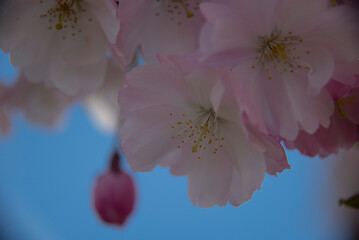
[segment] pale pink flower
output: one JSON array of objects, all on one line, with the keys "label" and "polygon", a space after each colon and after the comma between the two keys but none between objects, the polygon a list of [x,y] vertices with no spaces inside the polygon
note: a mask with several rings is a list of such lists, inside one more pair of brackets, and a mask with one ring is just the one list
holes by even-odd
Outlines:
[{"label": "pale pink flower", "polygon": [[13,86],[8,88],[5,94],[5,98],[0,101],[0,104],[7,113],[8,114],[15,111],[23,112],[26,117],[32,122],[40,125],[53,127],[59,123],[63,119],[65,111],[73,101],[73,99],[57,89],[52,88],[52,89],[45,87],[43,83],[34,83],[30,82],[21,74],[17,80],[16,84]]},{"label": "pale pink flower", "polygon": [[326,88],[329,92],[334,100],[344,97],[351,93],[352,89],[359,86],[358,85],[359,82],[352,85],[346,85],[341,83],[337,81],[332,79],[326,86]]},{"label": "pale pink flower", "polygon": [[337,103],[340,109],[341,114],[346,117],[351,121],[356,124],[359,125],[359,87],[358,87],[354,89],[348,95],[337,100]]},{"label": "pale pink flower", "polygon": [[106,55],[110,48],[110,43],[115,43],[117,34],[119,30],[119,21],[116,16],[116,5],[114,1],[108,0],[16,0],[10,2],[3,8],[7,9],[0,15],[0,47],[5,53],[10,52],[11,63],[15,66],[20,67],[28,79],[33,82],[39,82],[43,81],[49,86],[53,86],[67,93],[72,95],[97,89],[102,85],[106,70]]},{"label": "pale pink flower", "polygon": [[352,8],[343,5],[330,9],[328,0],[260,0],[246,1],[242,0],[232,1],[228,0],[226,4],[202,3],[200,7],[207,21],[203,28],[200,39],[200,49],[197,55],[207,63],[218,65],[227,64],[232,66],[234,75],[232,86],[237,92],[238,97],[244,104],[244,110],[248,115],[249,120],[263,132],[281,136],[290,140],[294,140],[301,129],[312,135],[320,126],[328,127],[334,108],[330,95],[323,87],[333,78],[340,82],[349,85],[353,84],[355,80],[354,75],[359,72],[358,58],[359,54],[359,34],[356,22],[356,16]]},{"label": "pale pink flower", "polygon": [[8,87],[0,85],[0,127],[5,133],[9,127],[9,123],[8,115],[15,111],[19,111],[24,112],[26,118],[35,123],[46,126],[55,126],[64,118],[66,110],[75,102],[82,102],[84,106],[88,111],[90,116],[98,128],[112,134],[118,130],[120,120],[117,99],[118,93],[123,84],[124,70],[119,66],[117,62],[112,59],[108,59],[105,81],[102,87],[96,91],[91,92],[87,94],[75,97],[69,96],[55,88],[48,87],[41,83],[31,83],[21,72],[14,86]]},{"label": "pale pink flower", "polygon": [[[312,157],[318,155],[322,157],[326,157],[330,154],[337,153],[343,148],[347,150],[351,148],[359,139],[359,87],[352,90],[348,90],[348,87],[339,83],[334,84],[330,84],[330,91],[342,94],[338,96],[335,96],[334,101],[336,108],[331,118],[331,122],[328,128],[320,127],[315,133],[311,134],[301,131],[300,132],[294,141],[285,141],[286,146],[290,149],[298,149],[301,153]],[[336,90],[332,89],[336,86]]]},{"label": "pale pink flower", "polygon": [[132,213],[135,203],[135,188],[131,176],[125,172],[120,169],[119,164],[120,157],[119,157],[118,153],[115,153],[112,158],[110,168],[108,172],[100,176],[97,180],[94,188],[93,199],[95,208],[100,218],[105,222],[110,224],[114,224],[119,226],[123,226],[131,213]]},{"label": "pale pink flower", "polygon": [[105,78],[105,82],[101,88],[85,97],[83,101],[85,107],[88,111],[90,115],[98,127],[106,132],[113,133],[118,131],[120,121],[119,108],[117,101],[118,93],[122,87],[124,82],[124,75],[125,71],[114,61],[108,59],[107,72]]},{"label": "pale pink flower", "polygon": [[136,67],[126,74],[124,88],[120,91],[119,102],[122,117],[124,122],[120,129],[121,146],[131,168],[135,171],[150,171],[157,165],[171,168],[171,173],[175,175],[188,175],[188,194],[193,204],[197,204],[201,207],[211,207],[215,205],[225,205],[229,201],[232,205],[237,206],[250,199],[254,191],[260,188],[266,171],[271,174],[275,174],[289,168],[284,151],[279,142],[272,138],[262,135],[253,127],[249,126],[242,120],[238,111],[224,87],[227,73],[226,68],[216,71],[209,67],[205,67],[193,62],[188,62],[178,57],[160,57],[160,63]]},{"label": "pale pink flower", "polygon": [[200,29],[204,21],[199,10],[199,3],[204,0],[119,0],[118,15],[121,21],[121,28],[118,37],[118,45],[125,54],[129,64],[132,60],[137,49],[140,45],[145,62],[152,62],[156,61],[156,53],[160,52],[163,54],[174,54],[181,55],[195,51],[198,46],[198,40]]},{"label": "pale pink flower", "polygon": [[328,128],[320,127],[314,134],[309,134],[303,131],[300,131],[297,137],[294,141],[285,141],[285,144],[288,149],[297,149],[303,154],[308,156],[313,157],[317,155],[324,158],[331,154],[337,154],[340,149],[350,149],[353,145],[353,144],[359,140],[359,132],[358,125],[353,123],[347,118],[341,117],[337,108],[336,110],[331,118],[331,123]]}]

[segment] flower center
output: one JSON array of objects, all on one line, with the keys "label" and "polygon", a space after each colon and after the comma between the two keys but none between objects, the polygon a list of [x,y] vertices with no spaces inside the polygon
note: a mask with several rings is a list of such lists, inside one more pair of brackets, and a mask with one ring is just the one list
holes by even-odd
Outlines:
[{"label": "flower center", "polygon": [[[47,21],[49,25],[48,27],[49,31],[54,29],[58,31],[63,33],[62,38],[65,41],[67,34],[73,37],[82,32],[82,29],[78,26],[79,18],[80,13],[82,17],[86,17],[87,13],[85,7],[81,4],[81,0],[57,0],[55,4],[51,7],[43,14],[40,15],[40,18]],[[87,16],[89,22],[93,21],[92,20],[91,16]],[[40,0],[40,4],[44,4],[45,0]]]},{"label": "flower center", "polygon": [[357,100],[358,99],[356,95],[352,95],[344,98],[340,98],[336,100],[335,99],[335,103],[337,107],[339,116],[343,118],[347,116],[347,115],[343,109],[343,107],[345,104],[349,104],[349,106],[352,106]]},{"label": "flower center", "polygon": [[195,0],[156,0],[157,4],[157,7],[155,12],[155,16],[159,16],[162,14],[167,15],[169,16],[171,21],[177,22],[177,26],[182,24],[183,17],[188,18],[192,18],[195,14],[194,12],[199,10],[199,1]]},{"label": "flower center", "polygon": [[211,154],[216,154],[219,150],[223,148],[223,144],[224,138],[221,134],[221,119],[217,117],[213,109],[206,109],[200,106],[200,110],[190,116],[184,113],[170,113],[170,118],[176,123],[171,126],[171,129],[176,133],[172,136],[172,140],[176,141],[178,144],[177,148],[181,149],[183,145],[190,141],[192,146],[192,153],[198,154],[198,160],[203,151],[209,151],[213,153]]},{"label": "flower center", "polygon": [[76,19],[76,13],[72,8],[72,7],[74,4],[75,0],[63,1],[59,0],[58,2],[59,8],[57,8],[59,12],[58,21],[58,22],[55,26],[57,30],[61,30],[63,27],[63,21],[65,17],[65,16],[70,17],[70,15],[73,15]]},{"label": "flower center", "polygon": [[[270,71],[274,69],[278,70],[280,74],[284,74],[288,72],[293,73],[296,68],[309,68],[309,66],[302,66],[301,61],[303,52],[299,45],[304,42],[300,37],[293,35],[292,30],[285,34],[280,30],[276,27],[270,35],[258,36],[259,40],[257,44],[258,47],[257,52],[258,53],[256,57],[257,63],[256,65],[252,65],[252,69],[256,69],[257,66],[264,67],[268,75],[268,79],[271,80],[272,78]],[[306,51],[306,54],[310,54],[310,51]]]},{"label": "flower center", "polygon": [[330,5],[333,7],[335,7],[339,5],[343,4],[343,0],[330,0]]}]

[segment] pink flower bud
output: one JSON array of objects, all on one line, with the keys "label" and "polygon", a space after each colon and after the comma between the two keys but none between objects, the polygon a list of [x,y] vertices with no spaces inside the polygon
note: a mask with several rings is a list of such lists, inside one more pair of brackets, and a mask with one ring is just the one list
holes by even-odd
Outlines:
[{"label": "pink flower bud", "polygon": [[104,222],[121,226],[123,225],[128,217],[131,213],[134,207],[135,201],[135,188],[132,179],[130,175],[120,170],[119,165],[120,156],[116,152],[112,158],[110,169],[108,172],[98,178],[95,185],[94,190],[94,205],[97,212],[99,216]]}]

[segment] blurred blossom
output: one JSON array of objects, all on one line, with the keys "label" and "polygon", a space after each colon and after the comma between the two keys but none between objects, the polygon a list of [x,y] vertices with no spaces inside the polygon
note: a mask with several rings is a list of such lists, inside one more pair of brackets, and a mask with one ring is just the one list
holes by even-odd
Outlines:
[{"label": "blurred blossom", "polygon": [[105,81],[101,88],[84,98],[83,102],[90,115],[95,123],[98,127],[106,132],[113,133],[118,131],[120,119],[119,111],[119,107],[117,101],[118,93],[122,87],[124,82],[123,80],[125,71],[114,61],[108,60],[107,72],[106,74]]},{"label": "blurred blossom", "polygon": [[132,212],[135,204],[135,189],[132,178],[130,175],[125,172],[119,167],[120,161],[120,155],[116,152],[112,157],[110,167],[108,171],[97,179],[95,185],[93,195],[93,199],[95,208],[100,218],[106,223],[123,226],[128,218]]},{"label": "blurred blossom", "polygon": [[21,67],[23,72],[31,82],[45,82],[47,86],[53,86],[70,95],[92,91],[97,89],[103,84],[107,63],[106,56],[111,48],[111,43],[115,42],[119,27],[119,21],[116,16],[117,8],[115,2],[108,0],[17,0],[8,2],[4,7],[5,10],[0,12],[0,49],[10,54],[11,62],[14,66]]},{"label": "blurred blossom", "polygon": [[8,87],[4,86],[0,86],[0,102],[1,116],[2,128],[6,129],[6,122],[5,116],[8,117],[12,112],[19,111],[24,113],[27,119],[36,124],[46,126],[50,126],[52,127],[58,124],[64,116],[66,109],[70,106],[73,101],[73,98],[54,88],[46,88],[43,83],[35,83],[29,82],[23,74],[20,74],[14,86]]},{"label": "blurred blossom", "polygon": [[119,113],[119,108],[117,102],[117,95],[123,84],[124,71],[113,58],[108,58],[105,80],[101,88],[90,93],[76,96],[70,96],[53,87],[47,86],[43,83],[34,83],[29,81],[21,71],[13,86],[0,85],[0,133],[7,133],[11,126],[10,115],[14,112],[20,111],[24,113],[26,118],[33,123],[44,126],[53,127],[59,124],[64,118],[68,109],[76,102],[82,102],[98,128],[107,132],[113,133],[118,130],[120,118]]}]

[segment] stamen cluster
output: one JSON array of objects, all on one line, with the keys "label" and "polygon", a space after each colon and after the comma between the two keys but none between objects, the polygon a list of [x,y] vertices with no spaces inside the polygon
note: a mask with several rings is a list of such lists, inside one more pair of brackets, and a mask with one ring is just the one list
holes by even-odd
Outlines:
[{"label": "stamen cluster", "polygon": [[199,3],[201,3],[197,0],[154,0],[158,3],[157,9],[155,12],[155,16],[160,16],[160,14],[165,14],[169,16],[170,20],[177,23],[177,25],[181,25],[184,16],[187,18],[191,18],[196,14],[200,14],[198,13],[197,13],[199,9]]},{"label": "stamen cluster", "polygon": [[[55,6],[48,9],[46,13],[40,15],[40,18],[47,21],[49,25],[48,30],[52,30],[54,29],[58,31],[62,30],[65,31],[61,39],[66,40],[67,35],[74,37],[79,34],[83,31],[79,23],[79,16],[87,18],[88,22],[92,22],[92,17],[90,16],[87,17],[87,11],[85,7],[81,2],[81,0],[58,0]],[[44,0],[40,0],[40,4],[43,4]]]},{"label": "stamen cluster", "polygon": [[196,114],[192,114],[192,118],[188,117],[185,113],[169,113],[170,119],[175,121],[171,128],[171,129],[175,130],[175,134],[170,138],[178,143],[178,148],[181,149],[183,145],[188,142],[192,143],[192,153],[197,153],[199,160],[202,151],[210,151],[213,155],[223,148],[223,144],[224,138],[221,133],[221,124],[224,120],[217,117],[215,112],[211,109],[206,109],[200,106],[200,110]]},{"label": "stamen cluster", "polygon": [[[260,67],[265,69],[265,71],[268,75],[268,79],[271,80],[272,78],[270,71],[273,70],[279,71],[280,74],[293,73],[297,69],[305,68],[310,69],[310,67],[306,65],[303,66],[301,61],[303,52],[303,50],[300,45],[305,41],[298,36],[294,35],[292,31],[288,31],[286,35],[280,30],[276,26],[270,35],[258,36],[258,55],[256,56],[257,64],[252,66],[252,69],[256,69],[256,65]],[[308,56],[311,51],[307,50],[305,52]]]}]

